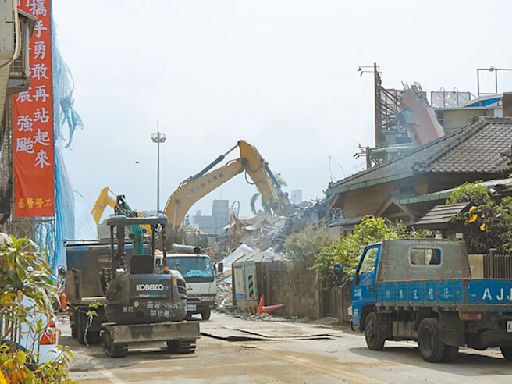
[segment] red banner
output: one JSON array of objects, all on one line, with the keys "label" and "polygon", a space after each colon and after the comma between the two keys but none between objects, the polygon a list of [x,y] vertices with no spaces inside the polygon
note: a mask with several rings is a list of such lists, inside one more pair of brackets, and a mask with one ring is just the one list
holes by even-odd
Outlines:
[{"label": "red banner", "polygon": [[30,85],[29,90],[13,95],[13,153],[15,188],[15,216],[20,217],[30,217],[53,216],[55,211],[54,166],[53,98],[52,93],[52,48],[51,25],[51,7],[50,0],[18,0],[18,8],[34,16],[38,19],[35,25],[33,34],[30,40],[29,60],[30,66]]}]

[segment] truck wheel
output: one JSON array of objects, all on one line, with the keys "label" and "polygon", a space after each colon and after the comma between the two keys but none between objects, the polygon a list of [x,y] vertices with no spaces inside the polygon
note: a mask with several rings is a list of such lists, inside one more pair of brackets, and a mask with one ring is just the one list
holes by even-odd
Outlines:
[{"label": "truck wheel", "polygon": [[76,333],[77,341],[81,344],[85,344],[85,330],[87,322],[85,315],[81,311],[77,310],[76,313],[75,319],[76,323]]},{"label": "truck wheel", "polygon": [[99,331],[96,331],[88,330],[86,336],[88,346],[89,345],[95,345],[100,344],[101,340],[99,333]]},{"label": "truck wheel", "polygon": [[378,318],[376,312],[370,312],[367,316],[365,320],[365,338],[368,348],[368,349],[381,351],[383,348],[386,341],[378,322]]},{"label": "truck wheel", "polygon": [[[440,362],[444,360],[446,348],[447,346],[439,340],[439,330],[438,319],[434,318],[425,318],[420,323],[418,331],[418,345],[420,353],[423,359],[428,362]],[[454,351],[447,353],[452,356]]]},{"label": "truck wheel", "polygon": [[458,356],[459,348],[458,346],[453,346],[445,345],[445,349],[442,361],[445,362],[451,362],[455,360]]},{"label": "truck wheel", "polygon": [[110,332],[106,330],[102,330],[101,335],[102,347],[105,354],[113,358],[125,357],[128,351],[127,344],[114,344],[111,336]]},{"label": "truck wheel", "polygon": [[[94,331],[89,328],[86,333],[87,325],[89,321],[86,314],[77,310],[76,319],[76,324],[74,332],[77,338],[80,344],[94,345],[100,343],[100,338],[99,331]],[[73,326],[72,328],[72,336],[73,334]]]},{"label": "truck wheel", "polygon": [[207,309],[201,312],[201,318],[204,320],[209,320],[209,319],[211,315],[211,310],[209,309]]},{"label": "truck wheel", "polygon": [[501,352],[503,356],[506,360],[512,360],[512,346],[503,346],[501,347],[500,348]]},{"label": "truck wheel", "polygon": [[194,340],[170,340],[166,341],[168,351],[171,353],[186,354],[191,354],[195,352],[196,345],[196,341]]}]

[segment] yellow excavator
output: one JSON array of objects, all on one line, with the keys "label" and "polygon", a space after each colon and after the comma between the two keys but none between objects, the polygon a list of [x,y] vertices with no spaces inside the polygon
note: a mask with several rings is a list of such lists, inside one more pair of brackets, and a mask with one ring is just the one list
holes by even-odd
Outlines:
[{"label": "yellow excavator", "polygon": [[[170,240],[177,240],[176,235],[183,224],[186,214],[193,205],[202,198],[235,176],[245,171],[259,191],[262,197],[276,214],[285,214],[291,207],[287,195],[281,189],[278,181],[271,171],[267,163],[254,146],[241,140],[224,154],[220,156],[198,173],[183,181],[168,199],[165,210],[169,223],[168,229],[172,231],[173,236],[170,236]],[[91,213],[96,223],[100,221],[102,215],[107,205],[116,210],[117,199],[107,186],[101,190]],[[213,168],[225,159],[235,148],[239,148],[240,157],[230,161],[225,165],[213,170]]]},{"label": "yellow excavator", "polygon": [[[241,140],[224,154],[219,156],[205,168],[195,175],[183,181],[180,185],[168,199],[165,209],[171,228],[175,231],[181,227],[188,211],[195,203],[212,191],[235,176],[245,171],[260,192],[262,197],[276,214],[284,214],[290,206],[287,195],[280,189],[280,185],[270,169],[267,163],[253,145]],[[237,148],[239,148],[240,157],[231,161],[217,169],[211,170]]]}]

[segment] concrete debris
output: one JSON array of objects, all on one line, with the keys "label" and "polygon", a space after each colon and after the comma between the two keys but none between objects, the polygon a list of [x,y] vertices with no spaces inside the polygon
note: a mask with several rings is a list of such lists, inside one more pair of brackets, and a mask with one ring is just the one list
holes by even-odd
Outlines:
[{"label": "concrete debris", "polygon": [[423,91],[418,83],[411,86],[406,86],[400,97],[400,104],[399,123],[404,125],[409,134],[413,137],[415,142],[419,145],[428,143],[440,137],[444,136],[444,131],[437,119],[434,111],[430,106]]},{"label": "concrete debris", "polygon": [[287,261],[284,252],[284,244],[286,239],[290,234],[304,230],[307,226],[314,226],[331,221],[333,212],[328,207],[326,199],[315,202],[305,202],[295,208],[289,216],[275,216],[262,212],[251,218],[247,219],[240,218],[235,214],[231,215],[230,224],[225,227],[226,234],[219,237],[215,243],[206,251],[214,260],[223,263],[223,272],[217,280],[217,292],[216,302],[218,310],[223,312],[228,311],[232,313],[237,310],[233,307],[233,289],[231,276],[233,263],[251,261],[255,263],[281,261]]},{"label": "concrete debris", "polygon": [[304,230],[307,226],[314,226],[332,221],[333,210],[329,210],[326,199],[315,202],[304,202],[294,208],[288,216],[278,216],[269,214],[262,211],[252,218],[246,219],[239,218],[236,214],[232,214],[230,218],[230,223],[224,228],[225,234],[218,237],[217,241],[209,247],[208,252],[215,260],[219,260],[231,253],[242,244],[255,250],[258,249],[264,252],[270,248],[279,253],[284,251],[284,244],[286,239],[290,234]]}]

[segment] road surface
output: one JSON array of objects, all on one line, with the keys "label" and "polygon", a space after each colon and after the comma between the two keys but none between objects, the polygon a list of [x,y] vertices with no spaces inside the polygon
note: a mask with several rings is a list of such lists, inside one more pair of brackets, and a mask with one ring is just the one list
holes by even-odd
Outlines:
[{"label": "road surface", "polygon": [[63,343],[70,346],[76,353],[71,369],[71,377],[79,383],[157,383],[190,384],[209,383],[213,384],[234,383],[312,383],[316,384],[345,383],[391,383],[395,384],[428,383],[445,384],[460,383],[491,383],[496,384],[512,382],[512,363],[502,359],[498,349],[481,352],[463,349],[454,363],[434,364],[424,362],[412,342],[387,342],[385,350],[381,352],[367,350],[363,336],[344,328],[323,327],[307,324],[284,321],[251,321],[216,313],[209,320],[201,322],[202,338],[198,341],[196,353],[192,355],[170,355],[161,343],[140,346],[138,350],[130,350],[127,358],[113,359],[105,356],[99,346],[86,347],[80,345],[69,336],[62,336]]}]

